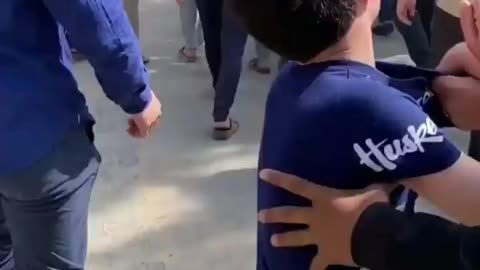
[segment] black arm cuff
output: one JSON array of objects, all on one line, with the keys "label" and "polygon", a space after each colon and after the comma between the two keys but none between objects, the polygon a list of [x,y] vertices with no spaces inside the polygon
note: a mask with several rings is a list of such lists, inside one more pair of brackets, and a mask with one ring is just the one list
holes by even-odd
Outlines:
[{"label": "black arm cuff", "polygon": [[463,232],[468,229],[460,225],[455,224],[434,216],[423,214],[416,214],[411,217],[392,208],[387,204],[374,204],[363,213],[354,229],[352,237],[352,255],[355,262],[359,265],[375,270],[415,270],[434,269],[438,270],[465,269],[460,257],[460,246]]},{"label": "black arm cuff", "polygon": [[462,240],[461,255],[462,261],[466,267],[463,269],[474,270],[480,269],[480,226],[475,228],[469,228],[464,230],[462,236]]}]

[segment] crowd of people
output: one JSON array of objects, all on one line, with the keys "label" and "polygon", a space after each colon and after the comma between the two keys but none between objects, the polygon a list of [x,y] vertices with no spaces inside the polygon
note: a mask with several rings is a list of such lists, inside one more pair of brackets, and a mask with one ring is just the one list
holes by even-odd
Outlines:
[{"label": "crowd of people", "polygon": [[[259,155],[257,270],[315,270],[366,267],[373,270],[404,269],[479,269],[480,215],[475,211],[480,204],[480,134],[480,73],[480,1],[439,0],[177,0],[184,43],[178,49],[179,60],[196,63],[203,45],[215,92],[212,139],[228,141],[239,129],[239,124],[230,114],[239,82],[247,37],[251,35],[256,41],[256,57],[250,59],[248,67],[261,74],[271,73],[270,60],[272,52],[280,56],[279,73],[272,85],[266,103],[264,126]],[[3,0],[0,4],[0,179],[0,270],[84,269],[87,250],[87,227],[90,196],[102,159],[95,146],[93,126],[95,122],[73,75],[73,55],[89,60],[105,94],[129,116],[127,131],[132,138],[148,138],[161,123],[162,108],[148,77],[148,56],[143,55],[139,39],[139,0]],[[372,34],[388,36],[395,27],[401,32],[415,66],[376,62]],[[466,156],[442,131],[447,126],[472,132],[469,152]],[[438,207],[450,220],[416,211],[415,202],[418,195]],[[395,210],[406,198],[406,211]]]}]

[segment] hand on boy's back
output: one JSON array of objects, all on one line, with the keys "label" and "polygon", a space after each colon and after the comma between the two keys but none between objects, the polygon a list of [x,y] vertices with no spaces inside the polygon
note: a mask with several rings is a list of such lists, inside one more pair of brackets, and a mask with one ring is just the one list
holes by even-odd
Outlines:
[{"label": "hand on boy's back", "polygon": [[272,236],[272,244],[276,247],[302,247],[310,245],[317,245],[319,252],[312,262],[310,270],[324,270],[330,265],[336,265],[355,266],[351,251],[352,233],[358,220],[366,208],[377,202],[386,203],[388,199],[388,194],[394,186],[373,186],[364,190],[348,191],[341,191],[321,186],[295,176],[267,169],[260,173],[261,179],[271,184],[308,199],[312,202],[312,207],[302,207],[286,206],[263,210],[259,214],[259,221],[263,223],[306,224],[309,228],[301,230],[286,232]]}]

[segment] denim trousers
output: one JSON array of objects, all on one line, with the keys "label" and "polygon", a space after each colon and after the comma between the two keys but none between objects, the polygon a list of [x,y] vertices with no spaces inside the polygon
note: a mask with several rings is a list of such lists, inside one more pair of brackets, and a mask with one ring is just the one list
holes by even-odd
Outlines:
[{"label": "denim trousers", "polygon": [[87,251],[87,232],[88,212],[90,197],[100,164],[100,156],[85,130],[80,128],[68,133],[52,152],[29,168],[9,176],[4,176],[0,181],[0,270],[35,270],[58,269],[83,270]]}]

